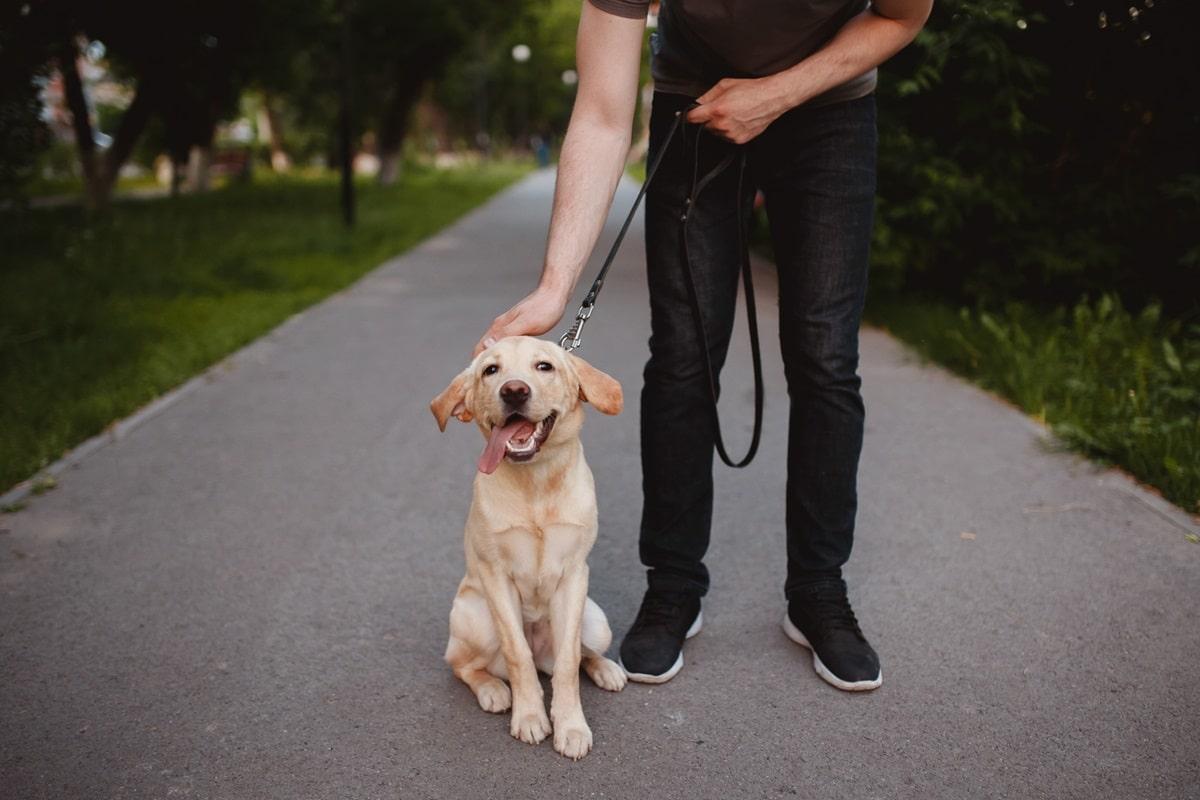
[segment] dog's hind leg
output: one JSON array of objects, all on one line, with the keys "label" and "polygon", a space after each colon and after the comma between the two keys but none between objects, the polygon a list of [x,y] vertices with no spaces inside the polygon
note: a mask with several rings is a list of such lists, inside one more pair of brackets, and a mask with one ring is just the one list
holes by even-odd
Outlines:
[{"label": "dog's hind leg", "polygon": [[450,618],[450,636],[445,655],[445,659],[457,677],[468,685],[485,711],[496,713],[507,711],[512,705],[511,691],[505,682],[488,670],[499,652],[499,644],[489,608],[484,598],[471,588],[461,587],[452,607]]},{"label": "dog's hind leg", "polygon": [[581,632],[582,662],[584,670],[595,684],[603,689],[615,692],[623,689],[627,681],[626,673],[618,664],[603,655],[611,644],[612,634],[604,612],[589,596],[586,601],[583,616]]},{"label": "dog's hind leg", "polygon": [[547,620],[533,623],[527,623],[525,628],[526,632],[526,637],[532,651],[535,665],[539,671],[547,675],[552,675],[554,670],[554,646],[553,633]]}]

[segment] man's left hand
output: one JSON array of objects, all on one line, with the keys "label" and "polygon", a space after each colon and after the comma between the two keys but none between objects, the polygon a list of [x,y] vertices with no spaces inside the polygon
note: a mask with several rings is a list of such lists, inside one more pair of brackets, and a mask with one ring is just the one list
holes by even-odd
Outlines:
[{"label": "man's left hand", "polygon": [[777,118],[789,108],[777,80],[773,77],[749,79],[723,79],[696,100],[700,105],[687,114],[687,121],[702,124],[712,133],[736,144],[743,144],[757,137]]}]

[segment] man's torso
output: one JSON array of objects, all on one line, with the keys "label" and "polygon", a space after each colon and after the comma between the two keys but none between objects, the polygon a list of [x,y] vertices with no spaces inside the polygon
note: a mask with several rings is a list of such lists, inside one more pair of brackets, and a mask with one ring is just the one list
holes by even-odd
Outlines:
[{"label": "man's torso", "polygon": [[[760,78],[789,68],[824,46],[846,22],[866,8],[865,0],[664,0],[659,9],[658,28],[651,37],[652,69],[656,90],[696,97],[723,77]],[[876,70],[872,70],[833,89],[810,102],[815,105],[866,96],[875,88]],[[589,0],[601,10],[631,18],[644,16],[648,8],[649,0]]]}]

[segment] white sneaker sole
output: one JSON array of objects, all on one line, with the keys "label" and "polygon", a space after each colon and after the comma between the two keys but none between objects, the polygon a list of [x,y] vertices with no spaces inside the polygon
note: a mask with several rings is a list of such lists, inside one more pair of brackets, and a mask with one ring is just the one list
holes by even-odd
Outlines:
[{"label": "white sneaker sole", "polygon": [[[619,658],[618,663],[625,672],[629,680],[640,683],[653,684],[662,684],[674,677],[682,668],[684,663],[681,646],[680,653],[672,666],[665,672],[659,675],[655,675],[631,672],[625,668]],[[701,631],[703,619],[701,610],[685,635],[685,640],[692,638]]]},{"label": "white sneaker sole", "polygon": [[831,685],[841,690],[850,692],[874,690],[882,684],[882,672],[880,671],[874,679],[852,682],[841,679],[826,667],[801,631],[793,624],[785,612],[782,627],[785,635],[794,642],[804,647],[812,652],[814,669],[821,678]]}]

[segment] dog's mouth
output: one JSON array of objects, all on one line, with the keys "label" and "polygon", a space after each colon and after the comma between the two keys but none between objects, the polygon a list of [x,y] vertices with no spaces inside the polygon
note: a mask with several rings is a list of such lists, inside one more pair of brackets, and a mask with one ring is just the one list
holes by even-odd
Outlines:
[{"label": "dog's mouth", "polygon": [[537,422],[533,422],[521,414],[512,414],[502,424],[493,426],[486,446],[478,461],[478,469],[486,474],[492,474],[504,458],[517,463],[532,460],[550,435],[557,416],[555,412],[551,412],[548,416]]}]

